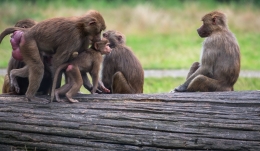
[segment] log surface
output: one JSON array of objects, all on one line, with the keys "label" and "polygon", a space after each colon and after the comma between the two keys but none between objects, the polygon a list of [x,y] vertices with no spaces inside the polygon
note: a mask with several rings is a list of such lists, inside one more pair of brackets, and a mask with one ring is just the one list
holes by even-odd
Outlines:
[{"label": "log surface", "polygon": [[[78,95],[76,98],[81,102],[72,104],[55,102],[48,104],[40,104],[36,102],[31,102],[25,101],[24,97],[16,96],[0,95],[0,149],[11,150],[15,147],[26,150],[61,150],[65,151],[104,150],[168,150],[245,150],[260,151],[260,91],[240,91],[242,92],[189,93],[145,94],[135,94],[127,95],[114,94]],[[46,98],[50,96],[40,96]]]}]

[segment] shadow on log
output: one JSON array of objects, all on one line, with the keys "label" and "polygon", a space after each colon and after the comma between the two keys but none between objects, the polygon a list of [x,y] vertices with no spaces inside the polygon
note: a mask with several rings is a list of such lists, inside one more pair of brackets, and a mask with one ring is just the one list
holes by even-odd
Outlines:
[{"label": "shadow on log", "polygon": [[[16,96],[0,95],[0,150],[34,150],[38,151],[45,150],[81,151],[88,150],[121,150],[195,150],[241,150],[260,151],[260,91],[243,91],[241,92],[190,93],[156,94],[145,94],[125,95],[111,94],[103,95],[99,94],[93,95],[78,95],[76,98],[81,102],[76,104],[55,102],[48,104],[39,104],[35,102],[26,102],[24,98],[20,96]],[[42,97],[49,98],[49,96],[43,96]]]}]

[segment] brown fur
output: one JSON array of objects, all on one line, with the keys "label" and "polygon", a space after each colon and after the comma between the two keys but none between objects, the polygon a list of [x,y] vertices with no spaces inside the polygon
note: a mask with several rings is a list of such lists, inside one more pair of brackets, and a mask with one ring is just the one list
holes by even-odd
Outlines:
[{"label": "brown fur", "polygon": [[[71,102],[79,102],[76,100],[71,98],[80,90],[80,88],[83,84],[86,89],[88,89],[93,95],[96,91],[98,86],[99,72],[100,66],[102,62],[103,58],[102,59],[102,54],[110,53],[111,51],[110,47],[108,45],[108,40],[102,40],[102,41],[94,43],[87,51],[80,53],[78,57],[68,63],[63,64],[59,67],[55,73],[52,90],[51,96],[51,100],[52,102],[54,98],[54,94],[56,96],[56,100],[59,102],[64,101],[59,98],[59,95],[66,95],[67,99]],[[66,73],[66,74],[68,78],[67,83],[60,88],[59,89],[55,89],[55,87],[57,80],[58,75],[62,69],[67,68]],[[89,72],[92,78],[93,87],[92,87],[86,74],[88,72]]]},{"label": "brown fur", "polygon": [[202,19],[203,25],[197,30],[198,34],[202,37],[208,37],[204,40],[201,59],[200,63],[196,62],[193,64],[187,77],[186,82],[175,89],[175,91],[181,92],[188,91],[232,91],[233,87],[237,80],[239,76],[240,68],[240,52],[237,40],[233,34],[228,28],[226,18],[224,14],[220,12],[215,11],[205,15]]},{"label": "brown fur", "polygon": [[103,37],[109,40],[112,50],[111,54],[107,55],[104,57],[102,73],[102,81],[104,84],[104,86],[108,88],[113,93],[131,94],[132,93],[143,93],[144,76],[144,72],[141,64],[130,48],[128,48],[125,44],[125,39],[124,35],[117,31],[109,30],[111,31],[104,32]]},{"label": "brown fur", "polygon": [[[15,60],[12,56],[9,61],[8,67],[7,70],[7,74],[6,74],[2,90],[2,93],[5,93],[19,95],[24,95],[26,92],[29,82],[28,83],[28,78],[17,77],[13,77],[14,79],[15,80],[11,80],[13,84],[12,86],[10,83],[10,74],[11,70],[12,72],[16,71],[12,69],[17,69],[22,68],[26,65],[22,62],[17,60]],[[44,73],[44,77],[41,83],[40,87],[37,92],[43,94],[47,94],[50,88],[51,84],[51,74],[49,70],[50,69],[45,68]],[[29,28],[35,25],[36,23],[36,22],[30,19],[19,20],[15,25],[15,27],[28,28]],[[15,75],[14,72],[13,75]]]},{"label": "brown fur", "polygon": [[30,28],[36,24],[37,24],[37,22],[31,19],[22,19],[24,20],[19,20],[15,25],[15,27],[26,28]]},{"label": "brown fur", "polygon": [[16,78],[18,84],[20,88],[20,91],[17,93],[12,87],[11,89],[10,79],[9,81],[10,77],[10,71],[14,69],[18,69],[23,67],[26,65],[23,62],[16,60],[12,57],[11,57],[8,64],[7,70],[7,74],[5,76],[4,83],[2,89],[2,93],[5,93],[19,95],[24,95],[27,89],[28,85],[28,79],[26,78],[21,78],[17,77],[17,80]]},{"label": "brown fur", "polygon": [[[26,30],[17,27],[9,28],[2,32],[0,36],[0,43],[8,32],[18,30],[25,31],[21,40],[20,47],[21,51],[24,61],[28,67],[29,73],[29,85],[26,93],[26,97],[30,100],[48,102],[48,100],[41,98],[36,98],[35,96],[36,92],[39,87],[43,77],[44,71],[44,66],[40,56],[44,53],[53,56],[51,72],[55,73],[56,69],[62,64],[68,61],[73,52],[78,52],[85,49],[81,47],[83,47],[85,42],[90,40],[95,41],[100,41],[101,36],[100,35],[102,30],[106,28],[104,19],[99,12],[95,11],[89,11],[87,14],[81,17],[65,18],[55,18],[46,20],[38,23],[30,29]],[[22,68],[19,72],[25,72],[26,68]]]}]

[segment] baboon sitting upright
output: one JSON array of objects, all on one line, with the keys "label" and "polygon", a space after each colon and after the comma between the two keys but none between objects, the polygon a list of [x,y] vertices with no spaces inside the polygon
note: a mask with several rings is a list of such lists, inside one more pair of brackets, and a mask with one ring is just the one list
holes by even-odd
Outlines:
[{"label": "baboon sitting upright", "polygon": [[233,87],[237,80],[239,76],[240,68],[240,52],[239,48],[238,43],[234,35],[229,29],[227,24],[226,17],[222,12],[215,11],[205,15],[202,19],[203,24],[197,31],[200,37],[205,38],[202,49],[202,54],[200,63],[196,62],[193,64],[188,75],[185,83],[174,89],[174,91],[180,92],[184,92],[186,91],[190,92],[199,91],[203,92],[212,91],[232,91]]},{"label": "baboon sitting upright", "polygon": [[128,48],[125,44],[125,39],[124,35],[117,31],[110,30],[104,33],[103,34],[103,38],[108,39],[110,43],[110,47],[112,48],[112,52],[104,57],[102,73],[102,83],[103,81],[105,87],[109,89],[113,93],[129,94],[134,93],[143,93],[144,76],[144,72],[141,64],[130,48]]}]

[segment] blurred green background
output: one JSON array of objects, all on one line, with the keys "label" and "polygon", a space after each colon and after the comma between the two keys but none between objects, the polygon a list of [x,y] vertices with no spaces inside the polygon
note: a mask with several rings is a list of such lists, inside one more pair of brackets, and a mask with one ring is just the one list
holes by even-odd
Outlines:
[{"label": "blurred green background", "polygon": [[[260,70],[260,1],[258,0],[0,0],[0,14],[1,18],[0,27],[0,32],[6,28],[13,25],[20,19],[30,18],[39,21],[49,18],[75,16],[83,15],[87,10],[94,9],[99,11],[103,16],[106,22],[107,30],[111,29],[119,31],[126,35],[126,42],[140,60],[144,69],[188,69],[192,63],[199,60],[202,43],[204,39],[200,38],[195,30],[202,25],[201,17],[207,13],[216,10],[221,11],[227,15],[229,28],[236,36],[240,45],[241,55],[241,70]],[[175,87],[184,82],[184,78],[177,78],[167,77],[165,78],[145,78],[144,93],[157,93],[168,92]],[[260,89],[259,78],[240,78],[235,86],[235,90],[253,90]],[[9,38],[5,38],[0,46],[0,68],[6,68],[11,54],[11,47],[9,42]],[[0,80],[3,81],[3,76]]]}]

